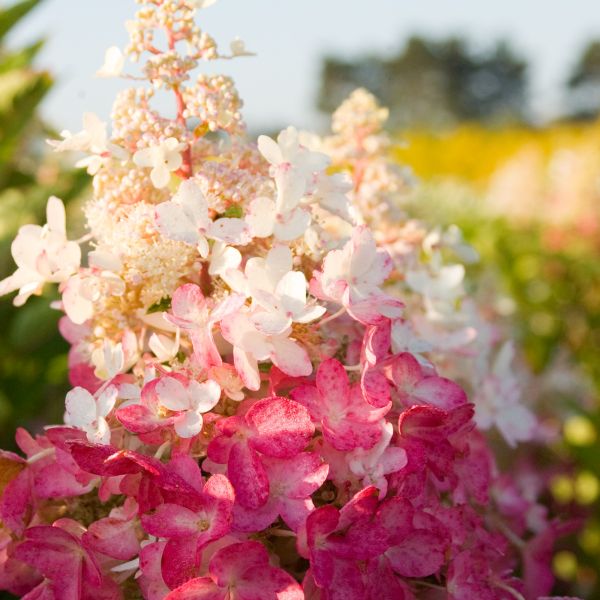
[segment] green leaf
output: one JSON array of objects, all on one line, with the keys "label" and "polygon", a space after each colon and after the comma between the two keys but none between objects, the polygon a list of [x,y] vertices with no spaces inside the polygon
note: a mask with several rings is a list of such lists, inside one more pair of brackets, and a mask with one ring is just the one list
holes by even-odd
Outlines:
[{"label": "green leaf", "polygon": [[231,204],[221,215],[220,213],[219,217],[230,218],[243,218],[243,210],[241,206],[237,204]]},{"label": "green leaf", "polygon": [[33,44],[15,52],[11,52],[5,55],[0,55],[0,74],[5,73],[11,70],[25,68],[30,66],[33,60],[44,44],[44,40],[41,40]]},{"label": "green leaf", "polygon": [[164,312],[168,310],[171,306],[171,297],[163,297],[162,299],[156,302],[149,307],[146,314],[150,314],[160,312]]},{"label": "green leaf", "polygon": [[[22,139],[23,133],[32,120],[39,104],[52,86],[53,81],[49,74],[44,72],[37,74],[25,73],[23,78],[12,97],[0,99],[0,166],[0,186],[11,165],[12,159],[16,156],[19,145]],[[2,78],[2,88],[4,85],[5,74]]]},{"label": "green leaf", "polygon": [[2,40],[7,33],[25,16],[40,3],[41,0],[22,0],[5,9],[0,9],[0,40]]}]

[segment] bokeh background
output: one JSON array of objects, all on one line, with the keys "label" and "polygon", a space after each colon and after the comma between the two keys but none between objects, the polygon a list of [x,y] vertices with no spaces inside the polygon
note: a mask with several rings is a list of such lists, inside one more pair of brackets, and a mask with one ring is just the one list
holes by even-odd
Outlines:
[{"label": "bokeh background", "polygon": [[[600,542],[600,240],[600,7],[595,0],[478,2],[474,0],[369,0],[310,0],[278,2],[274,0],[224,0],[202,13],[203,25],[223,44],[239,34],[257,55],[217,66],[238,81],[251,132],[271,132],[290,123],[318,130],[327,127],[328,115],[355,87],[367,87],[389,108],[395,160],[411,169],[416,183],[408,199],[412,212],[432,223],[458,224],[483,258],[469,275],[509,319],[530,366],[540,376],[549,413],[556,406],[567,417],[560,424],[562,434],[549,455],[567,467],[551,484],[554,500],[586,518],[586,527],[555,556],[554,567],[563,589],[585,590],[588,598],[599,598]],[[0,277],[13,271],[9,246],[20,224],[42,220],[47,197],[52,193],[66,200],[72,227],[82,229],[80,205],[89,192],[89,177],[49,151],[44,141],[63,129],[79,130],[82,112],[91,111],[108,120],[112,98],[123,82],[93,79],[107,47],[127,40],[123,24],[134,13],[134,2],[120,0],[29,0],[0,3]],[[62,399],[67,389],[66,346],[57,332],[58,313],[48,307],[52,297],[34,298],[17,312],[6,298],[0,301],[0,447],[11,448],[14,429],[19,424],[34,429],[62,419]]]}]

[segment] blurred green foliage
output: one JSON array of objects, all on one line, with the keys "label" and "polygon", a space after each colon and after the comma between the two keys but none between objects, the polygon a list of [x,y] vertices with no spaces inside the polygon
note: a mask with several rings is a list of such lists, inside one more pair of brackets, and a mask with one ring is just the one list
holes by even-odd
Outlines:
[{"label": "blurred green foliage", "polygon": [[[34,67],[33,62],[44,43],[40,40],[22,48],[14,49],[6,47],[6,37],[22,18],[39,4],[41,0],[25,0],[0,9],[0,277],[5,277],[14,271],[15,267],[10,254],[10,245],[20,226],[26,223],[45,223],[45,207],[49,195],[58,195],[73,210],[73,203],[88,185],[88,175],[84,172],[64,169],[55,157],[47,152],[44,138],[55,135],[38,117],[39,106],[53,85],[53,79],[49,72]],[[56,331],[59,313],[49,307],[51,296],[31,298],[26,305],[18,310],[13,307],[9,298],[3,298],[0,304],[0,321],[2,325],[2,342],[0,346],[0,447],[12,448],[15,427],[23,424],[37,431],[45,423],[55,422],[62,417],[64,395],[67,385],[67,345]]]}]

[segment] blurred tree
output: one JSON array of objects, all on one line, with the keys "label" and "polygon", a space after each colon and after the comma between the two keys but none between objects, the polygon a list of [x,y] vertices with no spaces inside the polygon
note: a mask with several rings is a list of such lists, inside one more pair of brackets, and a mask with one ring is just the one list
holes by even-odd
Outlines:
[{"label": "blurred tree", "polygon": [[574,66],[571,74],[567,82],[568,88],[568,111],[571,117],[580,120],[589,120],[595,118],[600,111],[600,40],[593,40],[587,44]]},{"label": "blurred tree", "polygon": [[366,87],[391,109],[391,126],[424,125],[435,127],[450,125],[460,121],[519,122],[526,120],[527,86],[527,64],[503,41],[482,52],[473,51],[462,38],[451,38],[438,41],[415,36],[410,38],[401,52],[390,59],[374,56],[363,57],[353,61],[344,61],[334,57],[324,58],[318,105],[323,111],[330,112],[356,87]]},{"label": "blurred tree", "polygon": [[[12,273],[15,267],[10,252],[10,244],[20,226],[28,222],[44,222],[46,201],[49,195],[57,195],[68,203],[80,195],[88,181],[87,173],[80,171],[65,171],[55,157],[45,152],[44,138],[55,134],[40,121],[37,113],[40,103],[51,88],[53,81],[50,73],[33,67],[33,60],[43,46],[43,41],[37,41],[23,48],[9,49],[6,45],[6,37],[16,24],[39,4],[41,0],[24,0],[0,9],[0,279]],[[0,441],[3,447],[12,447],[15,426],[26,424],[36,429],[36,423],[51,422],[62,417],[63,403],[57,400],[64,394],[67,383],[66,356],[67,346],[57,331],[58,312],[49,308],[50,297],[35,298],[17,311],[6,297],[0,303],[0,321],[2,325],[2,343],[0,347]],[[36,336],[26,335],[25,331],[36,331]]]}]

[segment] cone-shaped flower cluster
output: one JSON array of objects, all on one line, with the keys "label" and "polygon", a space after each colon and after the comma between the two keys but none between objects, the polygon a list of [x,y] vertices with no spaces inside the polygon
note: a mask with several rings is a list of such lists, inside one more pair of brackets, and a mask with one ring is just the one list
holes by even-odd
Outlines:
[{"label": "cone-shaped flower cluster", "polygon": [[[541,430],[530,409],[522,404],[508,344],[498,353],[500,333],[466,295],[461,262],[477,258],[455,229],[430,231],[404,213],[401,203],[409,178],[387,158],[388,141],[381,128],[387,114],[366,91],[358,91],[334,114],[333,134],[323,139],[288,128],[276,137],[247,138],[240,113],[241,102],[230,79],[220,75],[190,76],[200,61],[249,55],[239,39],[227,55],[194,23],[195,12],[214,3],[210,0],[149,0],[128,25],[131,42],[125,51],[110,49],[100,75],[144,80],[150,85],[122,92],[114,105],[111,134],[97,116],[86,115],[83,131],[53,143],[56,150],[86,152],[81,164],[93,175],[94,195],[85,207],[89,235],[78,242],[68,240],[62,201],[51,197],[45,227],[23,226],[11,248],[18,270],[0,284],[2,293],[18,290],[17,305],[49,283],[59,283],[62,334],[69,342],[70,391],[65,400],[65,425],[48,427],[36,438],[19,429],[16,440],[25,457],[1,453],[0,587],[28,599],[61,600],[129,598],[207,600],[398,600],[425,597],[480,600],[534,598],[551,592],[550,561],[553,540],[571,526],[552,520],[524,478],[501,476],[482,430],[496,426],[509,444],[536,438]],[[172,93],[178,115],[165,119],[150,106],[157,91]],[[122,75],[126,57],[143,61],[139,75]],[[79,242],[92,244],[84,263]]]}]

